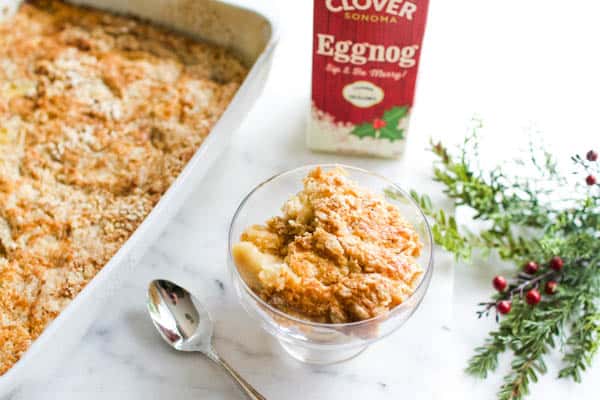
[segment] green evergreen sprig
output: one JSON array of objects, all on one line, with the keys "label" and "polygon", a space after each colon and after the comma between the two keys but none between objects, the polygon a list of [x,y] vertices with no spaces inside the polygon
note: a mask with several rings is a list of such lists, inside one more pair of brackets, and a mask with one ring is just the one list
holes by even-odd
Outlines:
[{"label": "green evergreen sprig", "polygon": [[[596,181],[600,168],[597,154],[591,150],[585,157],[575,155],[572,159],[575,170],[572,174],[561,172],[554,157],[530,143],[528,158],[513,161],[524,170],[536,172],[531,176],[508,175],[503,164],[488,172],[479,166],[479,147],[475,130],[454,155],[441,143],[430,143],[437,160],[434,167],[434,179],[443,184],[445,193],[455,206],[470,208],[474,213],[474,219],[484,222],[485,227],[476,233],[459,226],[454,218],[442,210],[436,210],[428,197],[412,192],[414,198],[433,222],[434,241],[461,260],[469,261],[475,252],[485,255],[496,252],[502,259],[515,263],[515,274],[509,283],[504,279],[499,291],[488,301],[480,303],[479,318],[494,312],[499,324],[482,346],[477,348],[465,372],[484,379],[497,368],[499,355],[509,351],[512,355],[511,367],[498,393],[499,400],[520,400],[529,393],[530,385],[548,371],[544,360],[551,351],[562,351],[564,364],[557,377],[581,381],[581,375],[590,365],[600,346],[600,187]],[[540,270],[523,272],[522,267],[526,262],[535,262]],[[544,293],[550,280],[559,289]],[[558,256],[561,262],[560,269],[551,262]]]}]

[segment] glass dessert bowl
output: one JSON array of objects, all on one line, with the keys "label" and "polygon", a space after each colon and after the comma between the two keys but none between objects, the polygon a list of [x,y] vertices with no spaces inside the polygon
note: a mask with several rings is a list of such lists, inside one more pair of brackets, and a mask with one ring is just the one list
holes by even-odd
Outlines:
[{"label": "glass dessert bowl", "polygon": [[[251,316],[259,321],[264,329],[275,337],[291,356],[303,362],[321,364],[340,362],[357,356],[372,343],[386,337],[404,324],[417,309],[427,291],[433,271],[432,238],[430,228],[422,211],[405,191],[386,178],[366,170],[340,165],[304,166],[279,174],[260,184],[243,199],[232,220],[229,232],[229,264],[235,289],[242,305]],[[272,218],[281,208],[283,216]]]}]

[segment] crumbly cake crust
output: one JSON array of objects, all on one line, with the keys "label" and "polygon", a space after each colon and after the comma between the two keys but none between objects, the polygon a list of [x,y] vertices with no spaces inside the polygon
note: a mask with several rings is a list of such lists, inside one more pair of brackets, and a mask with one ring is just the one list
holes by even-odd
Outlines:
[{"label": "crumbly cake crust", "polygon": [[320,323],[344,323],[364,320],[386,313],[411,295],[423,272],[416,260],[420,255],[422,244],[415,229],[403,219],[397,207],[385,201],[383,197],[361,187],[349,179],[342,168],[326,171],[316,167],[304,180],[304,189],[285,203],[282,216],[272,218],[264,225],[251,226],[244,231],[239,242],[233,247],[233,256],[243,278],[254,292],[268,303],[290,315]]},{"label": "crumbly cake crust", "polygon": [[72,6],[56,1],[37,1],[24,4],[16,16],[0,26],[0,375],[12,366],[31,343],[114,254],[143,220],[197,149],[232,98],[247,72],[245,67],[223,49],[196,42],[136,20]]}]

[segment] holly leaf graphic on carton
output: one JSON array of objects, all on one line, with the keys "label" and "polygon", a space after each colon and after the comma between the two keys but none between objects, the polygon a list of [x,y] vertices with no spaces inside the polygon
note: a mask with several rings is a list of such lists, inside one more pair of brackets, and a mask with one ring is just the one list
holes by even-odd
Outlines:
[{"label": "holly leaf graphic on carton", "polygon": [[404,137],[404,129],[398,128],[400,121],[407,116],[409,109],[406,105],[401,107],[396,106],[384,112],[382,118],[376,118],[371,122],[367,122],[357,125],[350,133],[360,138],[369,137],[386,139],[392,142],[403,139]]},{"label": "holly leaf graphic on carton", "polygon": [[376,131],[371,123],[365,123],[355,126],[355,127],[351,133],[356,136],[360,138],[369,137],[376,137]]}]

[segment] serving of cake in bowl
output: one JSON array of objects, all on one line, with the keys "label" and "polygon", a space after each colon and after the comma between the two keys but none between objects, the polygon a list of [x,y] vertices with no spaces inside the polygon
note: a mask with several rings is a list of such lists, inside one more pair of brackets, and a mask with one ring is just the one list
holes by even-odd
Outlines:
[{"label": "serving of cake in bowl", "polygon": [[[251,314],[259,317],[265,328],[276,336],[292,355],[304,361],[319,363],[333,362],[348,358],[361,351],[369,343],[382,337],[399,327],[417,307],[424,294],[432,272],[431,236],[424,216],[408,195],[389,181],[372,173],[351,167],[324,166],[302,168],[279,175],[260,185],[244,200],[233,220],[230,235],[230,249],[234,278],[242,303]],[[266,212],[275,201],[280,201],[282,215],[264,218]],[[302,184],[302,189],[295,194],[288,192],[294,184]]]}]

